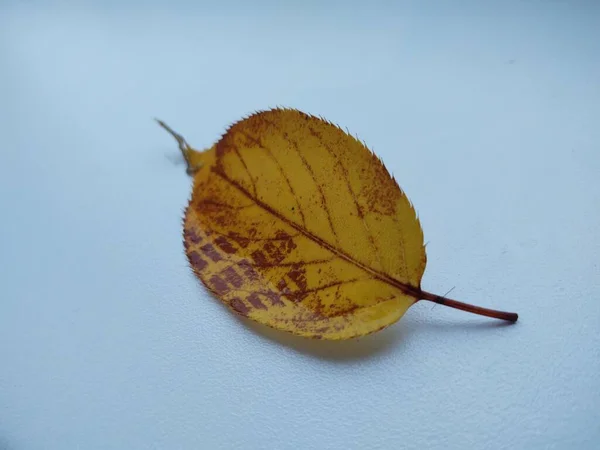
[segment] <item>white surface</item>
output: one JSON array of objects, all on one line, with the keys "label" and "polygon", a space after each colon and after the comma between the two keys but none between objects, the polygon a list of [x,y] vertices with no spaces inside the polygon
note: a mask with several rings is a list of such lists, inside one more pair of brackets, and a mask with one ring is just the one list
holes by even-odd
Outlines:
[{"label": "white surface", "polygon": [[[448,3],[354,6],[347,2],[318,8],[318,2],[259,6],[154,6],[142,2],[101,7],[27,2],[0,6],[0,211],[0,449],[514,449],[600,449],[600,21],[598,2],[522,2],[464,2],[451,9]],[[515,327],[427,303],[415,305],[395,327],[357,342],[335,343],[307,341],[243,324],[207,295],[188,270],[181,243],[181,216],[191,189],[174,142],[150,119],[160,116],[200,148],[213,143],[229,123],[254,110],[280,104],[324,116],[360,135],[383,159],[419,210],[428,244],[429,263],[422,287],[441,294],[456,285],[451,297],[521,314]]]}]

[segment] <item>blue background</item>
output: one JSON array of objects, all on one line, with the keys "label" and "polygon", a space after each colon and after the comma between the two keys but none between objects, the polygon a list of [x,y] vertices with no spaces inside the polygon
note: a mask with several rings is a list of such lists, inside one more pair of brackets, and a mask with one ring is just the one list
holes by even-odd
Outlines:
[{"label": "blue background", "polygon": [[[600,1],[299,2],[1,2],[0,16],[0,449],[546,449],[598,449],[600,437]],[[385,162],[418,210],[426,237],[429,261],[422,287],[465,301],[520,313],[520,320],[514,327],[421,301],[395,326],[358,341],[338,343],[308,341],[237,320],[203,290],[188,269],[181,242],[181,217],[191,189],[174,141],[151,120],[157,115],[183,134],[196,148],[211,145],[230,123],[255,110],[279,105],[294,107],[336,122],[362,138]]]}]

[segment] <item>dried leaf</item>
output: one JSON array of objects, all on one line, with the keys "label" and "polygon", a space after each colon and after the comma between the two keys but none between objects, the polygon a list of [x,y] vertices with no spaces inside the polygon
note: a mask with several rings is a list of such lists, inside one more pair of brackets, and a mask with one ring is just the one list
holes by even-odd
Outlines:
[{"label": "dried leaf", "polygon": [[194,271],[203,284],[234,312],[266,325],[307,337],[329,339],[347,339],[375,332],[399,320],[409,307],[422,299],[505,320],[516,321],[517,315],[477,307],[422,291],[420,285],[426,262],[422,228],[412,205],[382,163],[364,144],[329,122],[293,109],[274,109],[256,113],[232,125],[214,146],[202,152],[192,149],[181,136],[159,121],[177,140],[188,165],[188,172],[194,176],[193,194],[185,214],[184,241],[187,256]]}]

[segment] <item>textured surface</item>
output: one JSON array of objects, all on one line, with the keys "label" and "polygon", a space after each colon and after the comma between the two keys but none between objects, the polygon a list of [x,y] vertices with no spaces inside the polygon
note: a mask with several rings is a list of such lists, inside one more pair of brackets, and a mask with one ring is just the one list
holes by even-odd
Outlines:
[{"label": "textured surface", "polygon": [[[401,9],[298,3],[292,11],[281,5],[252,12],[220,3],[207,7],[170,6],[168,11],[144,2],[98,7],[10,6],[0,3],[0,207],[0,449],[208,448],[212,449],[466,449],[595,449],[600,438],[600,234],[600,128],[600,36],[599,10],[592,2],[477,2],[453,7],[416,2]],[[191,185],[172,140],[151,119],[159,115],[195,144],[211,145],[230,123],[251,111],[279,105],[294,106],[344,124],[379,154],[417,208],[426,237],[428,260],[423,287],[458,299],[519,312],[519,323],[511,327],[439,306],[415,305],[396,326],[354,343],[307,342],[234,319],[219,303],[204,293],[189,270],[181,242],[181,220]]]}]

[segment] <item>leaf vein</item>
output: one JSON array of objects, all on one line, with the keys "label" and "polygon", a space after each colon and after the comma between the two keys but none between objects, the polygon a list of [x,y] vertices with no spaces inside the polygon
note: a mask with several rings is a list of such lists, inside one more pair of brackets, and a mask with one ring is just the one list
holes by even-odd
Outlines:
[{"label": "leaf vein", "polygon": [[291,221],[267,204],[257,198],[253,198],[251,194],[242,186],[236,181],[230,178],[218,167],[213,167],[212,171],[219,176],[225,181],[231,184],[243,194],[257,203],[262,208],[319,245],[325,248],[334,254],[370,274],[375,278],[397,288],[406,294],[414,297],[419,298],[421,294],[420,288],[404,283],[385,273],[368,266],[358,261],[350,255],[307,230],[307,229]]},{"label": "leaf vein", "polygon": [[257,190],[256,183],[247,165],[240,152],[238,148],[234,145],[233,148],[237,156],[241,162],[250,179],[254,195],[257,196]]},{"label": "leaf vein", "polygon": [[337,281],[329,283],[325,285],[316,287],[314,288],[296,291],[293,292],[293,295],[319,292],[334,287],[339,287],[343,285],[350,284],[361,281],[367,281],[373,279],[370,277],[363,278],[354,278],[347,280]]},{"label": "leaf vein", "polygon": [[326,213],[331,230],[335,238],[337,244],[339,245],[339,239],[333,223],[332,217],[321,185],[317,181],[316,176],[312,168],[304,156],[300,151],[296,142],[290,138],[288,132],[282,132],[276,124],[272,122],[264,120],[283,135],[285,139],[289,142],[296,152],[302,161],[303,165],[309,174],[313,181],[316,187],[319,192],[321,198],[321,202]]},{"label": "leaf vein", "polygon": [[250,262],[249,264],[254,267],[265,268],[289,267],[298,266],[313,265],[329,263],[335,261],[336,257],[324,259],[317,259],[309,261],[302,261],[279,263],[260,263]]},{"label": "leaf vein", "polygon": [[276,164],[282,176],[286,182],[295,201],[298,207],[298,212],[300,215],[303,226],[306,226],[305,216],[297,196],[291,182],[279,162],[275,157],[272,151],[259,140],[251,136],[243,130],[238,130],[242,135],[265,151]]},{"label": "leaf vein", "polygon": [[239,210],[246,209],[257,206],[254,202],[247,205],[245,205],[235,206],[219,202],[212,199],[205,199],[200,202],[199,201],[199,205],[211,205],[216,206],[220,208],[225,208],[235,210]]},{"label": "leaf vein", "polygon": [[310,125],[307,125],[309,131],[313,137],[317,138],[330,155],[336,162],[338,166],[341,170],[349,192],[351,197],[357,210],[357,213],[362,223],[369,241],[373,249],[378,262],[381,269],[384,269],[381,259],[380,251],[375,242],[374,237],[365,219],[363,210],[358,201],[358,199],[351,185],[348,171],[341,161],[339,157],[323,139],[321,134],[314,130]]},{"label": "leaf vein", "polygon": [[238,234],[232,235],[227,234],[221,231],[212,228],[209,233],[208,231],[206,236],[210,236],[212,233],[220,235],[235,241],[236,239],[241,240],[246,240],[249,242],[274,241],[286,240],[291,239],[297,238],[301,236],[301,233],[291,235],[287,235],[283,237],[277,237],[259,238],[244,236]]}]

